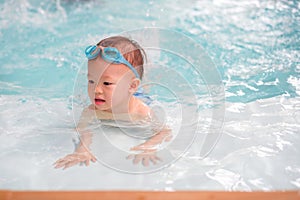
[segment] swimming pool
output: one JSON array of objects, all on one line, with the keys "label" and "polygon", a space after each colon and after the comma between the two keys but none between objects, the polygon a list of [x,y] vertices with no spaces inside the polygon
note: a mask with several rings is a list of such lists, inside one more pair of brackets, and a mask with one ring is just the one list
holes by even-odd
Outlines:
[{"label": "swimming pool", "polygon": [[[119,1],[42,1],[1,1],[0,11],[1,65],[0,80],[1,108],[1,144],[0,189],[37,190],[41,189],[52,190],[69,189],[73,190],[92,189],[104,190],[115,189],[127,190],[134,189],[159,190],[237,190],[242,191],[265,190],[263,191],[300,189],[300,140],[299,136],[300,108],[300,59],[299,55],[300,37],[299,31],[300,5],[297,1],[215,1],[155,2],[137,1],[131,4],[126,4]],[[173,32],[176,37],[172,38],[173,44],[166,44],[171,49],[177,49],[181,52],[193,53],[194,46],[189,49],[178,40],[178,35],[198,42],[212,60],[221,79],[226,98],[220,100],[225,109],[219,118],[224,120],[218,129],[222,129],[222,136],[212,151],[206,157],[200,156],[202,137],[198,138],[189,149],[185,149],[183,156],[163,168],[151,173],[141,174],[124,173],[101,164],[97,163],[87,167],[77,166],[65,171],[53,169],[52,163],[60,157],[72,152],[74,148],[73,114],[75,109],[75,118],[82,102],[74,102],[73,86],[77,84],[79,88],[75,93],[84,88],[80,83],[84,68],[83,50],[86,45],[96,42],[104,36],[139,30],[143,27],[161,27],[156,30]],[[198,113],[202,121],[200,130],[204,132],[211,127],[212,114],[216,108],[210,104],[211,93],[207,92],[207,74],[195,77],[188,63],[168,51],[158,54],[148,49],[149,54],[158,59],[156,65],[176,67],[172,73],[163,73],[164,77],[160,79],[165,84],[170,83],[174,73],[179,72],[191,83],[197,83],[201,90],[195,96],[199,108]],[[156,99],[167,106],[175,108],[172,98]],[[161,42],[171,40],[166,36],[157,42],[154,36],[147,41],[160,46]],[[169,116],[179,119],[177,110],[170,109]],[[155,67],[149,71],[149,79],[159,73]],[[152,93],[163,97],[160,88]],[[184,97],[184,105],[188,105],[190,99]],[[177,108],[193,112],[185,107]],[[175,87],[171,90],[178,92]]]}]

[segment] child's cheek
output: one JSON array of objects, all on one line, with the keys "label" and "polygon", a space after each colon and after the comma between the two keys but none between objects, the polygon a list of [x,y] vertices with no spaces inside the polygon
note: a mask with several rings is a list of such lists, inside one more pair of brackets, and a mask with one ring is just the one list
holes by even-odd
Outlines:
[{"label": "child's cheek", "polygon": [[128,92],[128,88],[129,90],[128,86],[127,88],[125,84],[119,84],[119,85],[115,87],[114,93],[114,97],[115,96],[118,98],[123,98],[127,96]]},{"label": "child's cheek", "polygon": [[88,89],[88,94],[91,95],[89,96],[94,95],[94,88],[91,86],[89,86]]}]

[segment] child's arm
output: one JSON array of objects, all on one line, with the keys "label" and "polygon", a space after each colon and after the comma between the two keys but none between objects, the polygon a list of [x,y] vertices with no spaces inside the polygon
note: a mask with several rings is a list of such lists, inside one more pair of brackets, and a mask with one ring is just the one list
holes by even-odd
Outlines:
[{"label": "child's arm", "polygon": [[88,166],[90,162],[90,161],[94,162],[97,160],[94,155],[90,152],[89,147],[92,141],[92,134],[88,129],[87,131],[88,124],[92,121],[95,114],[94,113],[90,106],[89,108],[84,109],[82,113],[78,124],[76,128],[79,134],[80,138],[80,142],[77,147],[74,153],[68,155],[63,158],[60,159],[54,163],[56,169],[57,168],[61,168],[65,169],[82,162],[86,164]]},{"label": "child's arm", "polygon": [[166,126],[164,121],[163,123],[150,108],[144,104],[141,104],[139,112],[140,113],[148,118],[153,127],[153,133],[155,133],[152,137],[143,143],[137,146],[131,148],[130,150],[135,151],[140,151],[142,152],[134,155],[131,155],[126,158],[131,159],[133,159],[133,164],[137,164],[141,161],[143,165],[148,166],[151,160],[153,164],[155,164],[159,161],[161,161],[159,157],[156,156],[156,152],[158,149],[160,144],[170,141],[172,137],[172,133],[171,129]]},{"label": "child's arm", "polygon": [[163,161],[156,155],[156,151],[158,150],[159,145],[166,141],[166,142],[171,140],[172,135],[171,134],[171,130],[166,127],[160,131],[148,140],[145,142],[141,144],[130,149],[130,150],[137,151],[141,151],[140,153],[128,156],[127,159],[132,159],[133,164],[137,164],[141,162],[144,166],[149,166],[151,161],[154,165],[158,162]]},{"label": "child's arm", "polygon": [[95,162],[96,162],[97,159],[96,158],[90,151],[87,146],[87,145],[86,141],[91,139],[91,133],[84,133],[84,134],[81,138],[80,144],[79,144],[74,153],[70,154],[69,154],[63,158],[60,159],[54,163],[56,169],[57,168],[61,168],[65,169],[75,165],[82,162],[87,166],[90,164],[90,161]]},{"label": "child's arm", "polygon": [[138,151],[148,151],[152,150],[156,151],[158,146],[159,145],[164,142],[166,142],[170,141],[172,137],[171,133],[171,129],[170,129],[166,127],[163,128],[152,137],[148,140],[141,144],[132,148],[131,149],[131,150]]},{"label": "child's arm", "polygon": [[140,153],[128,156],[127,159],[132,159],[133,164],[137,164],[141,162],[144,166],[149,166],[151,161],[154,165],[163,160],[161,160],[156,154],[157,149],[158,151],[158,146],[165,141],[170,141],[172,137],[171,132],[172,131],[168,128],[166,127],[160,131],[148,140],[145,142],[141,144],[130,149],[130,150],[135,151],[141,151]]}]

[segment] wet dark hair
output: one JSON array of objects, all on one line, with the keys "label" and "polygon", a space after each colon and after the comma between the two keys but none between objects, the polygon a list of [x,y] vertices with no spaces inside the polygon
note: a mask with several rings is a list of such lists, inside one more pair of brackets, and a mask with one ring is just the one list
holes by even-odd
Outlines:
[{"label": "wet dark hair", "polygon": [[139,44],[135,41],[123,36],[112,36],[114,37],[109,37],[102,40],[97,44],[97,46],[110,47],[114,47],[118,49],[123,56],[137,71],[140,77],[140,79],[142,79],[144,71],[144,65],[146,61],[146,56],[145,52]]}]

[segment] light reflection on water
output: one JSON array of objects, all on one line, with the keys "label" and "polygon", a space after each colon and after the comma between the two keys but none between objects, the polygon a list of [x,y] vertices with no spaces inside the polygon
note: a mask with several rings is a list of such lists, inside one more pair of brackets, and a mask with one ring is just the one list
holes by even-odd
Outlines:
[{"label": "light reflection on water", "polygon": [[[0,56],[1,134],[1,162],[7,164],[1,166],[0,174],[1,180],[0,186],[4,189],[155,189],[164,190],[184,189],[252,190],[299,189],[299,151],[300,141],[299,137],[300,89],[299,24],[300,18],[300,5],[298,1],[186,1],[179,4],[172,1],[166,1],[162,3],[138,1],[126,4],[116,1],[24,1],[0,1],[0,32],[1,52]],[[60,172],[52,170],[50,164],[59,157],[71,152],[73,148],[72,137],[74,137],[71,104],[72,91],[76,73],[82,65],[82,51],[87,44],[95,42],[106,35],[144,26],[155,26],[168,28],[182,32],[198,41],[212,58],[221,74],[226,91],[226,115],[223,136],[213,152],[205,159],[200,160],[198,155],[200,140],[196,142],[184,157],[170,167],[154,174],[137,176],[134,180],[130,175],[120,174],[97,165],[89,168],[75,167],[74,171]],[[206,131],[210,113],[200,109],[200,115],[203,125],[199,131]],[[199,102],[204,109],[208,107],[204,97],[200,95]],[[95,180],[111,180],[115,178],[118,182],[107,182],[91,181],[91,177]],[[62,176],[64,180],[56,185]]]}]

